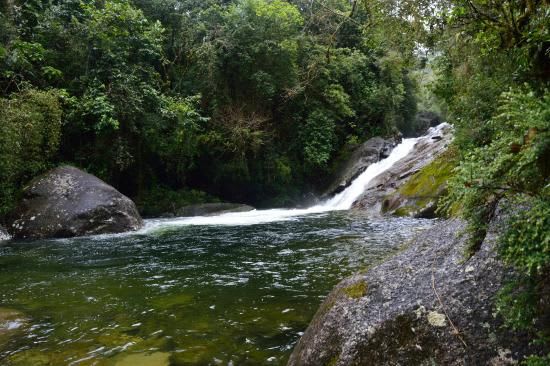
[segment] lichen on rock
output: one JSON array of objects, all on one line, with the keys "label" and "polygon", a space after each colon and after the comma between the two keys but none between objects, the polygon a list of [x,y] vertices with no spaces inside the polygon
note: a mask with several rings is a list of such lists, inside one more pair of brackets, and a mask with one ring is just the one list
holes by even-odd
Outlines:
[{"label": "lichen on rock", "polygon": [[446,320],[445,315],[440,313],[436,311],[430,311],[427,315],[427,319],[429,324],[436,327],[445,327],[447,324]]}]

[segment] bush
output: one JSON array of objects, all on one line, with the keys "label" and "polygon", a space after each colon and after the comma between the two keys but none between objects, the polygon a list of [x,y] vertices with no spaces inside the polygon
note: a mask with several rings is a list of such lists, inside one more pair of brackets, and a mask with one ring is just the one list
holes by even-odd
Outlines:
[{"label": "bush", "polygon": [[[492,135],[489,144],[463,151],[464,156],[455,179],[450,182],[451,194],[447,199],[447,205],[458,202],[464,206],[463,215],[471,221],[470,229],[478,243],[483,239],[486,226],[490,219],[499,200],[504,197],[523,197],[528,200],[544,196],[545,187],[548,183],[550,171],[550,130],[550,96],[537,97],[533,92],[526,88],[513,90],[502,94],[497,114],[487,124]],[[476,242],[471,249],[475,250]]]},{"label": "bush", "polygon": [[62,111],[60,103],[62,92],[57,90],[43,91],[29,89],[18,93],[12,94],[10,99],[0,99],[0,156],[0,217],[5,216],[13,207],[19,188],[22,184],[51,167],[54,158],[58,150],[61,135],[62,119]]}]

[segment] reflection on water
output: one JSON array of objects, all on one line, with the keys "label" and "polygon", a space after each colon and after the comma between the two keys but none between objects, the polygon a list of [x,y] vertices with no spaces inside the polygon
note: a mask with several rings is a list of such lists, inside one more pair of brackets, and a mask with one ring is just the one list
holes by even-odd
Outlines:
[{"label": "reflection on water", "polygon": [[340,279],[371,264],[395,250],[417,231],[432,224],[426,220],[398,219],[370,220],[340,211],[251,226],[185,226],[160,228],[140,234],[29,242],[13,242],[0,248],[0,307],[18,310],[30,318],[29,322],[5,344],[0,343],[0,363],[10,365],[175,365],[213,364],[234,365],[283,364],[322,300]]}]

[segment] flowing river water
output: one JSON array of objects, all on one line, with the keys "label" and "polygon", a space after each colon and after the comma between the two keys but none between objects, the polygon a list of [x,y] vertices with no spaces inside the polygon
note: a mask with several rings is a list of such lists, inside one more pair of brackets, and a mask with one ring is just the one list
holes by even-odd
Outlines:
[{"label": "flowing river water", "polygon": [[147,220],[144,229],[136,233],[26,242],[11,241],[0,245],[0,310],[13,309],[22,313],[28,319],[8,325],[16,330],[15,335],[6,340],[0,335],[0,364],[13,366],[76,365],[158,366],[175,365],[284,365],[292,349],[324,298],[335,284],[353,272],[363,270],[399,249],[415,233],[432,225],[430,220],[394,218],[372,219],[348,210],[370,180],[410,152],[417,139],[405,139],[388,158],[372,165],[344,191],[326,202],[307,209],[278,209],[226,214],[218,216],[155,220]]}]

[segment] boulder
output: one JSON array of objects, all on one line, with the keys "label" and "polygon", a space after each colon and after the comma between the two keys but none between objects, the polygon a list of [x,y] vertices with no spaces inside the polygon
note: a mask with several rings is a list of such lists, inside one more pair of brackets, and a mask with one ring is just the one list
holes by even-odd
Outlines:
[{"label": "boulder", "polygon": [[254,210],[255,208],[251,206],[243,204],[229,203],[205,203],[203,204],[196,204],[182,207],[176,211],[176,216],[182,217],[199,216],[207,216],[218,215],[226,213],[235,212],[245,212]]},{"label": "boulder", "polygon": [[[453,167],[449,165],[450,161],[444,160],[442,164],[429,171],[421,172],[422,169],[427,167],[446,151],[453,137],[453,130],[451,125],[445,123],[430,129],[428,134],[418,139],[411,152],[404,158],[396,162],[393,166],[370,181],[365,189],[364,193],[354,202],[353,208],[362,210],[373,216],[391,213],[419,217],[431,217],[435,208],[434,203],[445,190],[446,181]],[[410,190],[402,189],[400,197],[395,193],[411,179],[415,188]],[[398,210],[406,206],[406,209]]]},{"label": "boulder", "polygon": [[502,327],[502,320],[495,312],[495,299],[500,288],[513,274],[496,256],[496,238],[505,222],[499,218],[491,223],[488,234],[479,250],[470,258],[465,257],[467,242],[465,235],[459,235],[467,227],[463,221],[455,220],[442,222],[423,232],[401,253],[364,273],[357,274],[343,281],[335,287],[324,302],[295,348],[289,360],[288,365],[346,365],[509,365],[536,351],[526,335]]},{"label": "boulder", "polygon": [[329,197],[342,191],[350,185],[354,179],[362,173],[372,164],[388,156],[399,141],[397,138],[388,139],[384,139],[380,137],[375,137],[368,140],[353,151],[350,157],[336,175],[336,177],[328,187],[322,197]]},{"label": "boulder", "polygon": [[12,235],[16,238],[54,238],[124,232],[139,229],[143,223],[134,203],[128,198],[98,178],[71,166],[61,166],[50,171],[33,180],[23,191],[23,198],[13,213],[13,221],[9,228]]}]

